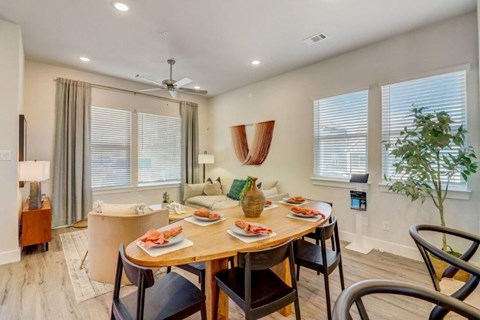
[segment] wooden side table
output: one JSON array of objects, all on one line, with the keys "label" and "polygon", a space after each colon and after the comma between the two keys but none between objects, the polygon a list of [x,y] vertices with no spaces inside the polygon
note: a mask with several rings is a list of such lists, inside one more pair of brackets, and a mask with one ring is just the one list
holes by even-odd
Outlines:
[{"label": "wooden side table", "polygon": [[52,218],[51,213],[51,207],[50,200],[48,198],[42,202],[42,207],[38,209],[29,209],[28,205],[28,201],[25,202],[23,207],[21,219],[21,240],[22,248],[33,245],[44,244],[44,250],[48,252],[48,244],[51,240],[51,222]]}]

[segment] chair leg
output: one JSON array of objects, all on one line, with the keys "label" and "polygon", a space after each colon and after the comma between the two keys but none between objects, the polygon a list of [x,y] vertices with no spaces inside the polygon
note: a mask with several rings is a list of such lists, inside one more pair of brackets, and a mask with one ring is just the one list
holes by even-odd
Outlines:
[{"label": "chair leg", "polygon": [[330,293],[329,290],[329,283],[328,272],[325,271],[324,276],[325,293],[326,295],[325,300],[326,298],[327,310],[328,320],[332,320],[331,311]]},{"label": "chair leg", "polygon": [[296,272],[297,281],[298,283],[300,276],[300,265],[297,264],[297,274]]},{"label": "chair leg", "polygon": [[201,306],[201,320],[207,320],[206,306],[204,301]]},{"label": "chair leg", "polygon": [[88,249],[85,253],[85,254],[81,262],[80,269],[81,271],[84,267],[85,261],[87,257],[88,253]]},{"label": "chair leg", "polygon": [[341,286],[342,292],[345,288],[344,276],[343,271],[343,264],[341,258],[340,259],[339,266],[339,270]]},{"label": "chair leg", "polygon": [[171,266],[168,266],[167,269],[166,273],[170,273],[171,271]]},{"label": "chair leg", "polygon": [[216,293],[214,299],[214,305],[215,307],[213,313],[213,319],[217,319],[218,317],[218,307],[220,291],[221,290],[216,282]]},{"label": "chair leg", "polygon": [[296,320],[301,320],[300,308],[298,295],[298,291],[297,290],[296,298],[294,302],[295,312],[295,316]]},{"label": "chair leg", "polygon": [[205,292],[205,278],[203,276],[199,276],[200,283],[201,287],[201,290],[204,294]]}]

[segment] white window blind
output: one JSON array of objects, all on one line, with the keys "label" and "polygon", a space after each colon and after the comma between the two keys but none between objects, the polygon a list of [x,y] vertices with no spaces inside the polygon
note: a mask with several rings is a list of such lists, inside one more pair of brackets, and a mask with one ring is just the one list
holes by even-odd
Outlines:
[{"label": "white window blind", "polygon": [[[423,113],[445,111],[451,116],[453,121],[452,127],[454,132],[461,125],[466,126],[466,72],[464,71],[450,73],[408,81],[382,86],[382,130],[383,140],[387,142],[394,143],[399,135],[400,131],[405,127],[411,127],[414,118],[411,113],[413,106],[420,107],[426,107]],[[383,147],[383,173],[395,179],[401,178],[394,175],[395,170],[392,165],[394,158]],[[459,187],[466,187],[465,183],[458,173],[453,178],[450,183]],[[450,153],[455,152],[459,149],[448,152]]]},{"label": "white window blind", "polygon": [[322,99],[314,100],[314,177],[349,178],[352,173],[367,173],[367,145],[368,123],[368,91],[365,90]]},{"label": "white window blind", "polygon": [[164,116],[146,113],[138,113],[138,179],[139,185],[144,185],[168,183],[180,183],[181,177],[181,122],[180,118]]},{"label": "white window blind", "polygon": [[91,168],[92,188],[116,187],[130,186],[131,168],[131,112],[121,110],[92,106],[91,113]]}]

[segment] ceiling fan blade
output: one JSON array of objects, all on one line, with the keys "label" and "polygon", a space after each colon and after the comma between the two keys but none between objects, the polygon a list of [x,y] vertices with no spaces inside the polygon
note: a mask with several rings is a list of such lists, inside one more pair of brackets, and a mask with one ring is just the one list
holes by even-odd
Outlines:
[{"label": "ceiling fan blade", "polygon": [[136,90],[139,92],[147,92],[161,90],[165,90],[165,88],[161,87],[157,88],[154,88],[148,89]]},{"label": "ceiling fan blade", "polygon": [[177,99],[178,99],[178,93],[174,90],[169,90],[169,92],[172,97],[172,98]]},{"label": "ceiling fan blade", "polygon": [[193,94],[205,95],[209,92],[208,91],[204,90],[199,90],[188,88],[179,88],[178,90],[182,92]]},{"label": "ceiling fan blade", "polygon": [[156,84],[160,86],[164,86],[163,85],[162,83],[155,80],[146,76],[145,76],[138,74],[134,76],[136,77],[134,78],[136,78],[148,81],[152,83]]},{"label": "ceiling fan blade", "polygon": [[177,87],[175,88],[179,88],[192,82],[192,80],[186,77],[180,80],[175,82],[174,85]]}]

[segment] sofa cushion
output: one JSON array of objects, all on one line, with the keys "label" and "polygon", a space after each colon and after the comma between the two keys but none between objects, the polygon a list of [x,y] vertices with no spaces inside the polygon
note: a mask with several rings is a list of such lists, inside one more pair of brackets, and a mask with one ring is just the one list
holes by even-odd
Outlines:
[{"label": "sofa cushion", "polygon": [[[265,180],[267,181],[263,181],[259,182],[262,184],[262,190],[267,190],[273,188],[277,186],[278,181],[271,181]],[[257,185],[258,187],[258,184]]]},{"label": "sofa cushion", "polygon": [[227,195],[228,198],[235,200],[239,200],[240,198],[240,194],[245,185],[246,181],[247,180],[234,179],[234,180],[230,189]]},{"label": "sofa cushion", "polygon": [[102,203],[101,206],[101,213],[105,215],[114,215],[118,216],[123,215],[137,215],[137,208],[140,204],[116,204]]},{"label": "sofa cushion", "polygon": [[222,191],[224,195],[227,195],[232,185],[234,179],[229,177],[222,177],[221,186],[222,184]]},{"label": "sofa cushion", "polygon": [[224,195],[220,195],[212,196],[201,195],[203,196],[198,196],[192,197],[188,199],[188,202],[194,205],[207,208],[212,208],[215,203],[224,201],[229,199]]},{"label": "sofa cushion", "polygon": [[279,192],[277,187],[276,186],[269,189],[264,189],[262,190],[266,198],[267,197],[273,195],[278,194],[278,192]]},{"label": "sofa cushion", "polygon": [[238,206],[239,202],[237,200],[233,200],[228,198],[225,200],[214,203],[210,209],[215,210],[223,209]]},{"label": "sofa cushion", "polygon": [[221,186],[220,182],[216,181],[212,182],[208,182],[205,184],[204,191],[203,191],[205,195],[213,196],[216,195],[223,195]]},{"label": "sofa cushion", "polygon": [[191,197],[203,195],[204,190],[205,186],[205,183],[201,183],[197,184],[185,184],[184,189],[184,200],[191,198]]}]

